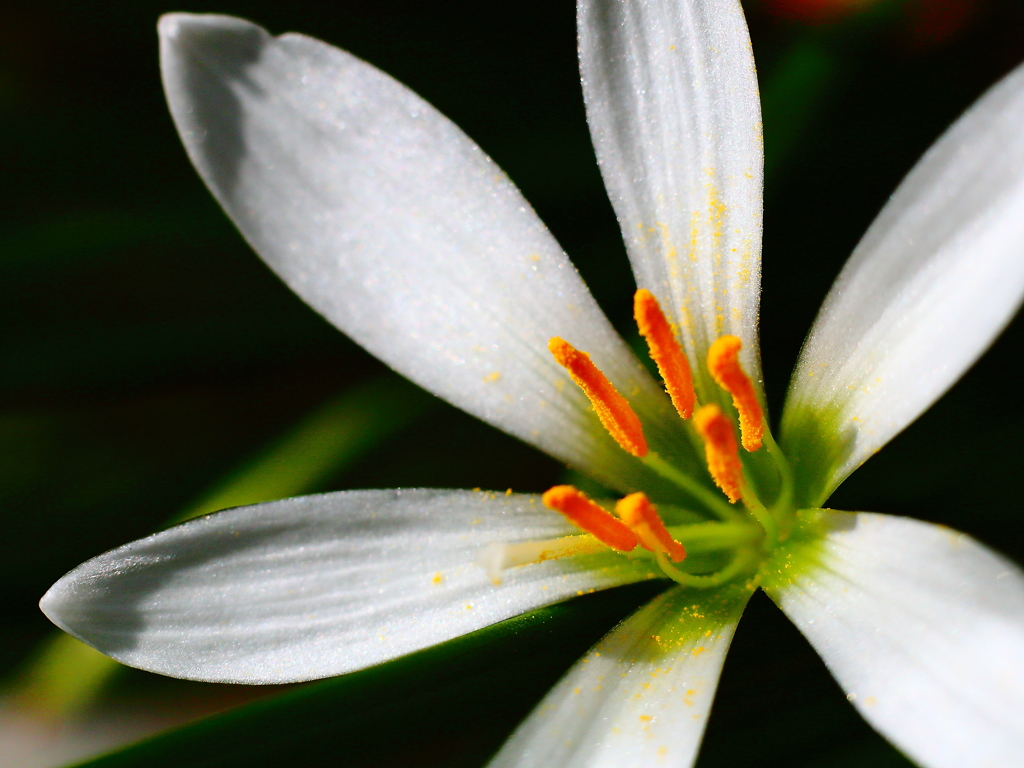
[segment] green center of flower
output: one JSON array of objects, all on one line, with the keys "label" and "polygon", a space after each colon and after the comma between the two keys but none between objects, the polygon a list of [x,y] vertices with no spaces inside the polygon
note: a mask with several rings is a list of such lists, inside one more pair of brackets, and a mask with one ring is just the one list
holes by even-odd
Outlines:
[{"label": "green center of flower", "polygon": [[[601,422],[620,447],[682,491],[683,504],[659,503],[657,510],[643,492],[633,493],[615,503],[613,512],[571,486],[556,486],[543,495],[543,504],[563,515],[585,533],[546,541],[488,545],[477,560],[497,583],[506,568],[612,549],[627,557],[654,558],[664,575],[677,582],[696,587],[713,587],[738,578],[749,578],[791,533],[796,515],[793,505],[793,476],[786,459],[771,435],[755,387],[738,360],[742,342],[735,336],[721,336],[709,348],[706,365],[714,381],[730,395],[741,438],[737,440],[733,417],[717,404],[698,404],[689,361],[653,294],[641,288],[635,295],[634,312],[640,331],[694,447],[703,450],[710,476],[721,493],[649,450],[638,415],[587,355],[556,336],[549,342],[549,350],[589,398]],[[687,556],[701,554],[696,565]]]}]

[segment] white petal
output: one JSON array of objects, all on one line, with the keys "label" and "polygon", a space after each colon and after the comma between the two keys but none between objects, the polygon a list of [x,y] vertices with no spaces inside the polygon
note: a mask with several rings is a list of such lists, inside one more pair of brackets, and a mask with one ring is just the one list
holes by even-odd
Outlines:
[{"label": "white petal", "polygon": [[424,388],[565,461],[622,487],[623,464],[633,464],[598,426],[587,401],[552,358],[546,343],[556,334],[588,352],[622,392],[631,394],[647,422],[669,421],[667,399],[610,326],[564,253],[508,178],[467,136],[418,96],[377,69],[325,43],[295,33],[274,38],[252,23],[228,17],[174,14],[161,20],[161,61],[166,93],[179,133],[200,175],[251,245],[297,294],[360,344]]},{"label": "white petal", "polygon": [[706,373],[704,357],[711,341],[723,334],[737,334],[744,342],[743,362],[758,380],[757,331],[761,245],[763,158],[760,105],[750,40],[738,0],[580,0],[578,7],[580,56],[588,118],[603,176],[617,214],[637,281],[670,307],[692,361],[701,368],[703,400],[720,397]]},{"label": "white petal", "polygon": [[650,561],[629,559],[609,552],[508,569],[503,583],[496,587],[473,561],[488,543],[543,539],[577,532],[533,496],[508,496],[466,491],[407,490],[403,491],[355,491],[303,497],[230,510],[194,520],[96,557],[59,580],[41,600],[42,611],[63,629],[123,663],[175,677],[241,683],[274,683],[327,677],[377,664],[588,590],[650,578]]},{"label": "white petal", "polygon": [[859,711],[876,729],[919,764],[927,768],[1019,768],[1024,765],[1024,574],[1013,564],[962,533],[909,519],[875,514],[830,513],[827,539],[810,556],[815,563],[807,569],[794,562],[783,578],[766,589],[812,643]]},{"label": "white petal", "polygon": [[655,599],[616,628],[583,658],[553,689],[499,752],[488,768],[643,768],[650,766],[685,768],[695,761],[726,654],[750,591],[736,586],[710,592],[676,587]]},{"label": "white petal", "polygon": [[1015,70],[974,105],[927,153],[900,186],[858,246],[833,287],[804,347],[792,384],[783,425],[785,447],[802,460],[817,453],[822,494],[807,503],[818,506],[845,477],[941,396],[972,364],[1016,312],[1024,292],[1024,106],[1024,67]]}]

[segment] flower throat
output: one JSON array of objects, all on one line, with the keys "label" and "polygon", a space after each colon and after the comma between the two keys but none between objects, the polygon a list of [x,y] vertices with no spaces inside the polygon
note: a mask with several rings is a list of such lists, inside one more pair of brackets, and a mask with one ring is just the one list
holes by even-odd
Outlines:
[{"label": "flower throat", "polygon": [[[547,507],[562,514],[585,534],[548,541],[489,545],[478,561],[497,583],[504,568],[611,549],[630,557],[653,557],[666,576],[685,585],[711,587],[750,573],[784,536],[792,520],[792,476],[788,463],[771,436],[755,387],[739,362],[741,339],[730,335],[719,337],[709,348],[706,365],[714,381],[731,396],[739,424],[739,442],[731,419],[718,404],[698,404],[690,362],[653,293],[641,288],[634,297],[634,317],[677,413],[684,421],[695,446],[702,446],[709,474],[724,496],[664,460],[648,447],[640,418],[588,355],[557,336],[549,341],[549,350],[589,399],[602,425],[620,447],[700,503],[702,522],[667,527],[654,505],[642,491],[630,494],[616,502],[613,513],[570,484],[552,487],[541,498]],[[777,475],[775,496],[769,507],[763,503],[739,450],[752,454],[765,448]],[[710,573],[691,573],[677,566],[686,559],[688,544],[704,552],[717,550],[729,555],[723,567]]]}]

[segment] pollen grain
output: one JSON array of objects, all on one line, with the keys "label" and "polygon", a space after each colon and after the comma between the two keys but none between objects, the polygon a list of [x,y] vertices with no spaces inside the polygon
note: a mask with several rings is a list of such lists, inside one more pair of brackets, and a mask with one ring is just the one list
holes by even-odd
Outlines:
[{"label": "pollen grain", "polygon": [[632,551],[638,544],[638,537],[627,525],[590,499],[582,492],[570,485],[560,485],[550,489],[543,494],[542,501],[547,507],[562,514],[571,522],[584,531],[591,534],[605,544],[613,549],[624,552]]},{"label": "pollen grain", "polygon": [[588,354],[577,349],[559,337],[552,337],[549,342],[549,349],[558,363],[566,369],[575,383],[581,387],[591,402],[603,426],[624,450],[639,458],[646,456],[648,449],[640,420],[629,404],[593,362]]},{"label": "pollen grain", "polygon": [[716,404],[702,406],[694,415],[694,425],[704,442],[706,458],[711,477],[733,504],[742,497],[743,481],[742,466],[739,456],[738,448],[732,424]]},{"label": "pollen grain", "polygon": [[719,337],[711,346],[708,353],[708,368],[717,383],[732,395],[734,405],[739,415],[741,436],[743,447],[750,452],[758,450],[762,445],[764,430],[764,422],[763,413],[750,377],[743,370],[737,357],[743,344],[738,337],[730,335]]},{"label": "pollen grain", "polygon": [[683,419],[688,419],[691,415],[696,401],[690,364],[683,349],[677,340],[655,296],[647,289],[639,289],[634,296],[634,316],[641,334],[646,340],[651,358],[655,362],[675,408]]}]

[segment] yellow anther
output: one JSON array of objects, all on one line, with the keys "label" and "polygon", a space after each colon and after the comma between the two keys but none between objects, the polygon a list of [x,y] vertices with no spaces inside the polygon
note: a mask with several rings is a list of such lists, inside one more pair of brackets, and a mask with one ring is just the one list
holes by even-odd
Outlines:
[{"label": "yellow anther", "polygon": [[549,349],[559,364],[566,368],[574,382],[581,387],[591,402],[602,424],[621,447],[638,458],[644,457],[648,450],[640,420],[628,403],[592,361],[587,353],[578,350],[559,337],[553,337],[549,342]]},{"label": "yellow anther", "polygon": [[743,472],[734,431],[731,423],[717,405],[709,404],[698,409],[694,416],[694,425],[704,441],[706,458],[711,476],[733,504],[742,497],[743,481]]},{"label": "yellow anther", "polygon": [[708,354],[708,368],[717,383],[732,395],[734,405],[739,415],[742,444],[747,451],[756,451],[761,447],[764,429],[763,413],[752,381],[743,370],[738,359],[738,354],[743,344],[737,336],[726,335],[719,338],[711,345]]},{"label": "yellow anther", "polygon": [[611,548],[619,551],[628,552],[634,549],[638,543],[638,536],[624,523],[590,499],[583,493],[571,485],[554,486],[542,495],[542,500],[545,506],[561,513],[579,528],[592,535]]},{"label": "yellow anther", "polygon": [[637,491],[616,502],[616,515],[637,535],[640,545],[651,551],[666,553],[675,562],[682,561],[686,555],[685,546],[672,538],[654,507],[643,493]]},{"label": "yellow anther", "polygon": [[647,342],[651,358],[656,364],[675,408],[684,419],[689,419],[696,401],[689,362],[683,349],[677,340],[654,295],[646,289],[639,289],[634,296],[634,316],[641,334]]}]

